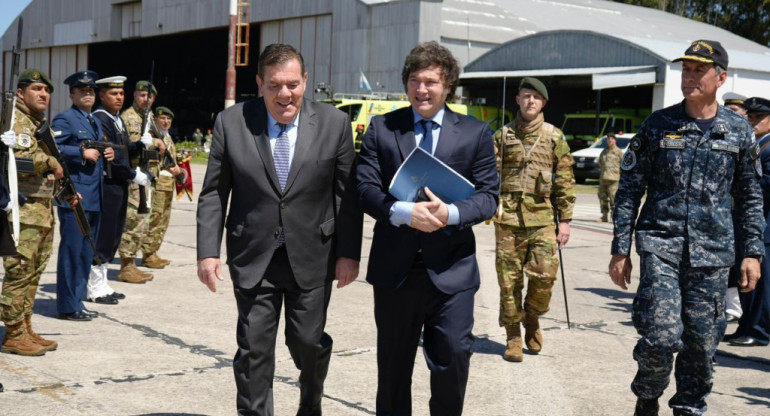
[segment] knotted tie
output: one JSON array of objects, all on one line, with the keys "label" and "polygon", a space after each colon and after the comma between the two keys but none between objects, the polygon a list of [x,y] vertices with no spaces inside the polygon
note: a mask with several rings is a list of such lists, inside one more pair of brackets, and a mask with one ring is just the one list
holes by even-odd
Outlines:
[{"label": "knotted tie", "polygon": [[[290,146],[287,132],[286,130],[288,125],[279,123],[280,133],[275,143],[274,153],[273,154],[275,167],[281,191],[284,191],[290,168]],[[280,225],[275,245],[276,248],[281,247],[285,242],[285,237],[282,225]]]},{"label": "knotted tie", "polygon": [[274,162],[277,175],[282,192],[285,187],[289,173],[290,167],[290,149],[289,138],[286,130],[288,125],[279,123],[280,133],[275,143],[274,154]]},{"label": "knotted tie", "polygon": [[433,153],[433,137],[432,132],[433,128],[433,124],[432,120],[423,119],[419,121],[423,128],[424,132],[423,136],[419,144],[419,147],[431,154]]}]

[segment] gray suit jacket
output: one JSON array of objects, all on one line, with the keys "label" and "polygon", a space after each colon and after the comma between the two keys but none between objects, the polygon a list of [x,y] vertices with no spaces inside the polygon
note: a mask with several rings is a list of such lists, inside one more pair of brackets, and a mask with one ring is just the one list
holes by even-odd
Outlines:
[{"label": "gray suit jacket", "polygon": [[[349,183],[355,156],[350,124],[346,115],[332,106],[304,99],[299,118],[297,141],[290,172],[284,192],[280,190],[268,137],[267,112],[263,99],[259,98],[235,105],[221,112],[216,119],[206,176],[199,198],[197,213],[197,259],[220,256],[223,227],[226,227],[227,261],[234,284],[247,290],[259,283],[272,257],[280,223],[284,230],[286,246],[293,273],[300,287],[306,289],[317,287],[334,278],[336,257],[360,258],[362,215],[356,207],[354,194]],[[225,221],[228,198],[230,203]]]}]

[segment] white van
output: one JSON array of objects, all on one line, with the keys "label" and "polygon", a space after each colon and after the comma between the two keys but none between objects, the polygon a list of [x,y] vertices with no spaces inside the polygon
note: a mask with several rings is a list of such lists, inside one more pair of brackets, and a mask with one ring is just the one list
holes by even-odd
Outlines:
[{"label": "white van", "polygon": [[[584,183],[586,179],[598,179],[600,174],[598,159],[601,153],[607,146],[606,136],[603,136],[586,148],[573,152],[572,156],[575,161],[573,168],[576,182],[580,184]],[[632,133],[616,134],[617,146],[625,152],[631,140],[635,135]]]}]

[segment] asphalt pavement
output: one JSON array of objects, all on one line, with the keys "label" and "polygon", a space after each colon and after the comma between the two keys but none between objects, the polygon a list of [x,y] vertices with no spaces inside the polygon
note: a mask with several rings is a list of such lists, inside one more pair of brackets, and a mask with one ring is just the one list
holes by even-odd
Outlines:
[{"label": "asphalt pavement", "polygon": [[[0,381],[6,388],[0,395],[0,416],[52,415],[157,415],[214,416],[235,414],[235,388],[231,366],[235,350],[236,307],[229,278],[219,284],[216,294],[208,291],[196,278],[195,202],[184,198],[174,201],[170,227],[159,255],[172,260],[170,267],[154,272],[155,280],[137,286],[116,281],[119,263],[110,264],[110,284],[128,297],[117,306],[87,304],[102,315],[89,323],[56,320],[55,293],[55,252],[41,280],[32,323],[42,336],[58,341],[59,349],[39,358],[0,354]],[[638,338],[631,323],[630,307],[638,280],[638,267],[628,292],[613,286],[607,274],[612,225],[594,222],[599,216],[596,194],[579,194],[570,242],[563,251],[565,278],[559,277],[553,293],[550,312],[540,321],[544,331],[544,350],[538,355],[526,354],[522,363],[508,363],[501,358],[505,345],[504,330],[497,325],[499,297],[494,262],[494,227],[482,224],[475,227],[482,284],[475,298],[475,341],[464,411],[469,416],[503,416],[526,415],[555,416],[632,415],[635,398],[628,388],[637,368],[631,353]],[[327,330],[334,339],[333,357],[325,387],[324,414],[330,416],[375,415],[376,382],[376,339],[371,288],[364,280],[373,222],[367,217],[360,279],[347,287],[333,290]],[[770,347],[733,347],[720,343],[713,392],[708,399],[710,415],[770,415]],[[295,415],[298,399],[298,373],[279,332],[274,390],[276,416]],[[429,373],[419,350],[413,377],[413,407],[415,416],[428,415]],[[193,165],[195,189],[199,190],[206,167]],[[563,281],[566,285],[571,327],[567,325]],[[673,381],[664,397],[673,395]]]}]

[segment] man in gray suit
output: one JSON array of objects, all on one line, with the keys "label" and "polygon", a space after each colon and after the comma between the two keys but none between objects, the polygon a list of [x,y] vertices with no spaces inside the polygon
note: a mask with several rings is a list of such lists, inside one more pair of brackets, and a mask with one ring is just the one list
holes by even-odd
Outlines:
[{"label": "man in gray suit", "polygon": [[266,47],[259,57],[257,83],[262,97],[238,104],[220,113],[216,119],[207,172],[199,198],[197,214],[197,240],[198,278],[212,291],[216,291],[216,280],[223,280],[219,256],[223,226],[226,230],[227,261],[239,312],[236,338],[239,347],[234,359],[238,415],[273,415],[272,385],[275,366],[275,341],[282,303],[286,304],[286,343],[300,374],[300,405],[297,415],[321,415],[321,400],[332,347],[332,339],[324,330],[332,280],[337,279],[339,289],[355,280],[358,274],[361,244],[362,215],[355,206],[355,197],[348,183],[355,156],[350,125],[346,115],[332,106],[303,99],[308,77],[301,54],[290,45],[274,44]]}]

